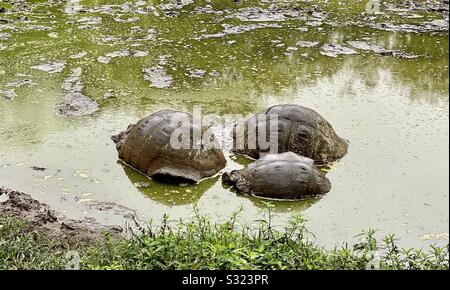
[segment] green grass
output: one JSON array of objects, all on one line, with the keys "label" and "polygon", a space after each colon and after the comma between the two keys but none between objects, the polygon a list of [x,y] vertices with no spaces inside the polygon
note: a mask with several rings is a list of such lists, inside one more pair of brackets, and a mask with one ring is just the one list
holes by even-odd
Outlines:
[{"label": "green grass", "polygon": [[198,215],[189,222],[180,222],[170,226],[166,219],[162,226],[141,229],[129,239],[115,240],[105,234],[103,240],[93,245],[76,245],[68,246],[56,240],[51,240],[27,229],[27,225],[23,222],[0,216],[0,269],[65,269],[70,262],[66,258],[71,251],[77,251],[81,260],[79,264],[81,269],[372,269],[449,269],[448,247],[431,247],[428,252],[418,249],[398,249],[395,236],[388,236],[379,243],[374,237],[374,231],[370,230],[362,234],[362,242],[352,247],[345,246],[328,251],[307,239],[310,235],[305,227],[305,220],[300,217],[293,217],[289,225],[282,231],[273,230],[268,222],[262,221],[259,227],[253,230],[238,228],[236,224],[236,216],[231,217],[229,221],[219,224],[213,223],[203,216]]}]

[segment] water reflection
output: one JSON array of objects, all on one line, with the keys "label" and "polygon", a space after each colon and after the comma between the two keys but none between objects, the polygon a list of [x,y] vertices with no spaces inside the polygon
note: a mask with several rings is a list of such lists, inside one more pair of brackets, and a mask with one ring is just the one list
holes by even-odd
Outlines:
[{"label": "water reflection", "polygon": [[232,188],[228,185],[222,184],[223,189],[230,191],[236,194],[236,196],[241,197],[247,198],[256,207],[260,209],[265,211],[269,210],[274,213],[297,213],[302,212],[306,210],[315,204],[320,201],[321,197],[314,197],[301,200],[283,200],[267,199],[246,194],[238,192]]},{"label": "water reflection", "polygon": [[126,175],[133,184],[140,192],[154,201],[163,205],[170,206],[177,206],[197,203],[203,194],[207,191],[218,181],[220,177],[216,177],[204,180],[197,184],[192,184],[181,181],[173,181],[153,179],[133,169],[126,165],[122,165],[124,171]]}]

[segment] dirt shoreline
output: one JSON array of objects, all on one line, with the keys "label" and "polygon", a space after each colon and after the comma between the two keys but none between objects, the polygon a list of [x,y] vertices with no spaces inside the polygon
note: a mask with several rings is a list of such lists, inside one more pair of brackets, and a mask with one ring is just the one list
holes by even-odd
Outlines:
[{"label": "dirt shoreline", "polygon": [[74,220],[59,216],[46,204],[34,199],[29,195],[25,193],[0,187],[0,196],[7,196],[6,200],[0,203],[0,213],[9,217],[27,222],[27,231],[37,232],[53,240],[59,241],[64,244],[90,244],[100,240],[104,233],[108,233],[115,238],[120,238],[125,230],[119,226],[103,226],[95,222],[88,220]]}]

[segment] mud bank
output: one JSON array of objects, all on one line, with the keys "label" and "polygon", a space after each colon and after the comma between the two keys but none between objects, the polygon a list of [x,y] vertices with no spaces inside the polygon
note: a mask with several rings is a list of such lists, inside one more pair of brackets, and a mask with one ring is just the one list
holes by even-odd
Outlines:
[{"label": "mud bank", "polygon": [[26,222],[28,226],[27,230],[39,232],[45,236],[63,243],[72,244],[82,243],[83,244],[88,244],[100,239],[104,233],[108,233],[115,238],[119,238],[124,230],[119,226],[114,226],[106,227],[90,220],[73,220],[58,216],[56,212],[50,209],[49,206],[34,199],[29,195],[22,192],[12,190],[0,187],[0,213],[12,218],[15,218]]}]

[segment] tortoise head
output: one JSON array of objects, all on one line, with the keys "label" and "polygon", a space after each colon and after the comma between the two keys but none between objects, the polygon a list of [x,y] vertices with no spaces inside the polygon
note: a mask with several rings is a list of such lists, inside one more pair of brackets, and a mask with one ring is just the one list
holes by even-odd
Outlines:
[{"label": "tortoise head", "polygon": [[234,170],[230,172],[227,172],[223,173],[222,177],[222,181],[225,183],[235,187],[240,191],[246,193],[250,193],[251,189],[249,182],[245,177],[245,169],[243,170]]},{"label": "tortoise head", "polygon": [[312,171],[313,177],[313,179],[312,177],[314,191],[317,194],[323,194],[328,193],[331,189],[331,184],[328,178],[318,170],[314,170]]},{"label": "tortoise head", "polygon": [[321,165],[333,162],[343,157],[347,154],[348,146],[349,145],[348,141],[338,136],[332,127],[328,122],[322,122],[324,123],[319,123],[312,139],[312,147],[314,151],[312,155],[318,164]]},{"label": "tortoise head", "polygon": [[123,131],[116,135],[111,136],[111,140],[116,144],[116,148],[119,153],[120,153],[123,145],[130,132],[135,125],[133,124],[129,124],[126,131]]}]

